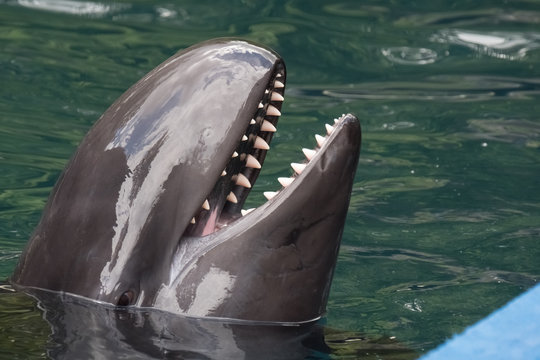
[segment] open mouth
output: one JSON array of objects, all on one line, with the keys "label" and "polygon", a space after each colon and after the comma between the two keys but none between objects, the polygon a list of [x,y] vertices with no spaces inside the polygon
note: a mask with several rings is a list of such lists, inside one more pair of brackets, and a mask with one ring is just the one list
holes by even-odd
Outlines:
[{"label": "open mouth", "polygon": [[[184,232],[184,236],[205,236],[217,231],[256,209],[243,209],[244,204],[262,168],[273,135],[277,130],[277,123],[281,114],[281,108],[283,103],[286,77],[284,64],[278,63],[276,69],[267,86],[256,111],[253,115],[229,161],[224,168],[212,191],[210,192]],[[282,186],[281,190],[264,192],[264,196],[270,201],[282,190],[292,184],[295,180],[304,170],[312,159],[323,146],[326,136],[315,135],[317,146],[313,149],[302,149],[306,159],[301,163],[291,163],[293,174],[289,177],[281,177],[277,179]],[[330,135],[335,127],[326,123],[326,134]],[[343,117],[333,120],[337,124]]]}]

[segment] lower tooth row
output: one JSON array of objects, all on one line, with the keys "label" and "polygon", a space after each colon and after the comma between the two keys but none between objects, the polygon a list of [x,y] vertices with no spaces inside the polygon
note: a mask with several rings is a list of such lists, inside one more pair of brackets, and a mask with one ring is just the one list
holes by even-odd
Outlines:
[{"label": "lower tooth row", "polygon": [[[295,179],[295,176],[300,175],[308,165],[312,158],[316,155],[317,151],[316,149],[311,149],[303,148],[302,151],[308,161],[307,163],[291,163],[291,166],[295,173],[293,177],[279,177],[278,182],[285,188],[292,184]],[[315,138],[319,149],[323,146],[325,141],[326,141],[327,137],[316,134]],[[269,200],[273,199],[280,191],[268,191],[263,193],[265,197]],[[334,131],[335,127],[329,124],[325,124],[327,135],[329,135]],[[250,209],[248,210],[241,210],[243,216],[254,209]],[[335,125],[341,120],[337,119],[334,119]]]},{"label": "lower tooth row", "polygon": [[[318,150],[303,148],[302,151],[309,163],[290,163],[296,175],[300,175],[304,170],[312,159],[316,154]],[[261,166],[257,159],[249,153],[246,158],[246,167],[260,169]],[[236,184],[247,188],[251,188],[251,184],[245,175],[239,173],[236,178]],[[293,177],[279,177],[278,182],[285,188],[292,184],[295,179],[294,175]],[[322,147],[327,137],[316,134],[315,137],[318,147]],[[273,199],[280,191],[268,191],[263,193],[265,197],[269,200]],[[231,191],[227,196],[227,200],[233,203],[237,203],[238,200],[235,194]],[[327,124],[325,124],[327,135],[329,135],[335,130],[334,126]],[[210,210],[210,206],[208,200],[206,199],[201,207],[206,210]],[[241,213],[243,217],[256,208],[246,210],[242,209]],[[196,223],[195,217],[190,220],[191,225]],[[220,176],[226,176],[226,171],[224,170]],[[339,122],[339,119],[333,119],[336,124]],[[234,152],[233,157],[238,156],[238,153]],[[257,137],[256,141],[263,138]],[[265,131],[272,131],[270,130],[262,130]]]}]

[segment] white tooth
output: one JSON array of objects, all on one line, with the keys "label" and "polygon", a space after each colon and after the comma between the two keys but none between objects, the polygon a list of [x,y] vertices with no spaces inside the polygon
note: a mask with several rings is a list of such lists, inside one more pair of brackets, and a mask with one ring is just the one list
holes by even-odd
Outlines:
[{"label": "white tooth", "polygon": [[249,138],[245,135],[243,135],[242,140],[243,141],[247,141],[248,139]]},{"label": "white tooth", "polygon": [[241,212],[242,216],[244,216],[248,214],[254,210],[255,210],[255,208],[251,208],[246,210],[242,209]]},{"label": "white tooth", "polygon": [[261,131],[272,132],[276,132],[277,130],[273,124],[266,120],[264,120],[262,125],[261,127]]},{"label": "white tooth", "polygon": [[250,125],[252,125],[256,124],[256,122],[253,118],[250,122]]},{"label": "white tooth", "polygon": [[280,94],[276,92],[272,92],[271,97],[271,101],[284,101],[284,97]]},{"label": "white tooth", "polygon": [[238,201],[234,193],[231,191],[227,197],[226,199],[231,202],[236,204]]},{"label": "white tooth", "polygon": [[238,156],[238,153],[236,151],[232,154],[232,158],[234,158]]},{"label": "white tooth", "polygon": [[250,154],[248,154],[246,162],[246,167],[257,169],[261,169],[261,165],[255,157]]},{"label": "white tooth", "polygon": [[280,81],[276,80],[274,83],[274,87],[277,88],[283,88],[284,86],[284,84]]},{"label": "white tooth", "polygon": [[265,140],[258,136],[257,136],[255,140],[254,147],[254,148],[263,150],[267,150],[269,149],[269,145],[267,144]]},{"label": "white tooth", "polygon": [[227,173],[224,169],[221,174],[221,176],[226,176],[227,174]]},{"label": "white tooth", "polygon": [[191,224],[195,224],[196,222],[195,217],[193,217],[190,222]]},{"label": "white tooth", "polygon": [[323,143],[324,144],[325,139],[326,138],[320,135],[316,134],[315,133],[315,138],[319,147],[322,147]]},{"label": "white tooth", "polygon": [[239,173],[237,178],[236,180],[236,184],[242,186],[246,188],[251,188],[251,184],[246,176],[241,173]]},{"label": "white tooth", "polygon": [[291,166],[293,169],[297,174],[301,174],[303,170],[304,170],[307,165],[308,164],[292,163],[291,162]]},{"label": "white tooth", "polygon": [[210,206],[208,200],[206,199],[202,206],[202,208],[206,210],[210,210]]},{"label": "white tooth", "polygon": [[264,107],[263,103],[261,101],[258,106],[259,109]]},{"label": "white tooth", "polygon": [[328,135],[329,135],[333,132],[334,128],[334,127],[328,124],[325,124],[325,127]]},{"label": "white tooth", "polygon": [[286,187],[290,185],[294,180],[294,178],[290,177],[279,177],[278,180],[280,184],[284,187]]},{"label": "white tooth", "polygon": [[278,192],[268,191],[266,192],[264,192],[263,195],[269,200],[270,200],[278,194]]},{"label": "white tooth", "polygon": [[310,161],[316,153],[316,150],[309,149],[305,148],[302,149],[302,150],[304,154],[308,161]]},{"label": "white tooth", "polygon": [[273,105],[269,105],[267,109],[266,114],[270,116],[280,116],[281,114],[279,110],[275,107]]}]

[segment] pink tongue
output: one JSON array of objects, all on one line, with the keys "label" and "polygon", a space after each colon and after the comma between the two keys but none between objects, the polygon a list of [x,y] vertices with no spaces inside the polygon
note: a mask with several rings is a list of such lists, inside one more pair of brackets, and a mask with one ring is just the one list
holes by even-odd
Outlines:
[{"label": "pink tongue", "polygon": [[203,229],[201,236],[204,236],[210,234],[214,232],[216,228],[217,216],[217,208],[211,212],[211,213]]}]

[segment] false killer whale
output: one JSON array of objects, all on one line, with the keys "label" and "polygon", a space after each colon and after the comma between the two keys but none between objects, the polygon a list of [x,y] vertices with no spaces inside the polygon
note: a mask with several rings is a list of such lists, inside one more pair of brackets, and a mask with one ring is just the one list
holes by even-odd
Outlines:
[{"label": "false killer whale", "polygon": [[124,93],[100,118],[84,138],[53,189],[38,225],[22,254],[10,281],[19,290],[42,289],[83,297],[118,306],[151,307],[176,314],[278,323],[298,323],[315,321],[324,313],[335,266],[360,150],[361,132],[358,119],[352,114],[343,115],[326,126],[326,136],[316,135],[316,149],[304,149],[305,162],[292,164],[292,177],[280,178],[281,190],[266,193],[267,202],[253,210],[243,210],[243,205],[261,169],[280,115],[286,81],[285,63],[275,52],[246,41],[219,39],[196,45],[174,55],[149,73]]}]

